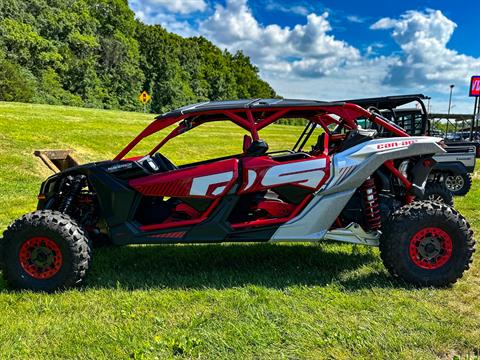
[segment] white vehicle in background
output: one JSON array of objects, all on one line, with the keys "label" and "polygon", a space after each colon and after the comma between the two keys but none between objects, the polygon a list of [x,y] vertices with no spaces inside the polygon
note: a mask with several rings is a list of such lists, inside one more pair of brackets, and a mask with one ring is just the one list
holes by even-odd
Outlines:
[{"label": "white vehicle in background", "polygon": [[[444,139],[445,153],[434,155],[436,163],[433,167],[426,188],[426,198],[433,200],[441,200],[447,203],[451,204],[453,200],[447,191],[456,196],[466,195],[470,189],[472,181],[471,175],[474,171],[476,158],[480,153],[480,143],[473,141],[464,141],[458,134],[458,139],[453,138],[454,134],[448,134]],[[385,97],[348,100],[348,102],[353,103],[380,114],[400,127],[411,136],[439,136],[437,131],[432,130],[431,125],[425,105],[422,101],[429,98],[421,94],[392,96]],[[377,128],[370,121],[364,120],[363,126],[367,128]],[[417,103],[413,108],[401,108],[409,103]],[[381,131],[379,136],[392,136],[387,132]]]}]

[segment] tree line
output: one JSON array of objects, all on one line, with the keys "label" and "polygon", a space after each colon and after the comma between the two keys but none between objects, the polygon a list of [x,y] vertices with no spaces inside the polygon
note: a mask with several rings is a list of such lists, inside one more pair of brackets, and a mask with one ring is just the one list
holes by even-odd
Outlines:
[{"label": "tree line", "polygon": [[126,0],[0,0],[0,100],[45,103],[113,109],[138,110],[142,108],[137,97],[143,89],[153,96],[148,108],[153,112],[158,113],[187,104],[202,101],[277,96],[269,84],[261,79],[258,70],[242,52],[232,53],[220,49],[203,37],[186,38],[170,33],[158,25],[148,25],[136,20]]}]

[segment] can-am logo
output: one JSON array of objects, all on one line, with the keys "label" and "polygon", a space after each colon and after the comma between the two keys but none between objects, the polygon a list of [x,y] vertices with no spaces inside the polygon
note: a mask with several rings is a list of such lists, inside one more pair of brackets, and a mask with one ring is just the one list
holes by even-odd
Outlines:
[{"label": "can-am logo", "polygon": [[406,140],[402,141],[398,141],[394,142],[382,143],[377,145],[377,149],[387,149],[399,147],[407,146],[412,144],[416,142],[416,140]]},{"label": "can-am logo", "polygon": [[470,91],[469,96],[480,97],[480,76],[472,76],[471,81],[470,87]]}]

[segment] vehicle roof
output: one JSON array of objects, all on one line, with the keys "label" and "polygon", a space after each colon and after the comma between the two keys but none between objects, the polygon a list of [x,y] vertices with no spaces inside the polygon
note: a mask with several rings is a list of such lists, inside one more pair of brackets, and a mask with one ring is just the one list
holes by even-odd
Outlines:
[{"label": "vehicle roof", "polygon": [[422,94],[408,94],[410,95],[389,96],[383,97],[367,98],[357,99],[343,100],[343,102],[348,103],[352,103],[361,106],[365,108],[372,106],[376,107],[380,109],[391,108],[395,108],[409,103],[415,101],[419,101],[428,99],[430,98]]},{"label": "vehicle roof", "polygon": [[420,113],[421,115],[421,109],[417,108],[397,108],[399,109],[394,109],[394,112],[399,114],[404,113]]},{"label": "vehicle roof", "polygon": [[257,108],[261,109],[266,108],[312,107],[319,106],[342,106],[346,102],[333,102],[298,99],[265,99],[260,98],[256,99],[247,99],[224,101],[211,101],[189,105],[173,110],[158,116],[157,119],[176,117],[191,113],[199,113],[207,111],[219,110],[253,109]]}]

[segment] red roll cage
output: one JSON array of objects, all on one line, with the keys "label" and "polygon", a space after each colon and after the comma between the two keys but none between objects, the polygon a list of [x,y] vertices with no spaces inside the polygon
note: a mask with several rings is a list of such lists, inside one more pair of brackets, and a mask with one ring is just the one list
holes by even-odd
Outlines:
[{"label": "red roll cage", "polygon": [[350,103],[344,103],[331,105],[310,106],[261,107],[250,108],[224,109],[191,111],[184,113],[177,111],[163,115],[158,117],[150,124],[121,151],[113,160],[122,160],[140,141],[177,122],[182,122],[176,127],[159,143],[148,153],[152,155],[156,152],[166,143],[173,138],[195,127],[208,122],[229,120],[251,133],[253,140],[259,140],[258,131],[271,124],[281,118],[288,118],[303,117],[319,125],[329,134],[328,126],[334,123],[350,130],[357,128],[356,119],[361,118],[368,119],[396,135],[407,138],[408,134],[377,114],[372,113],[357,105]]}]

